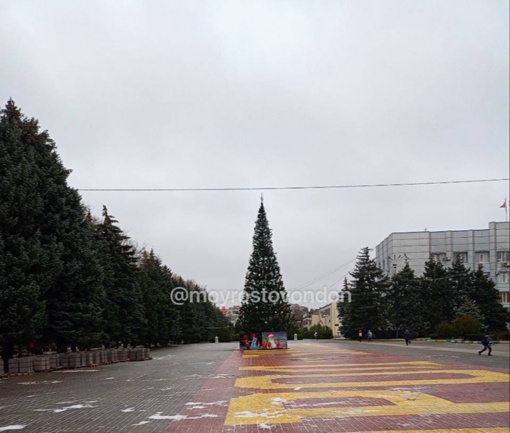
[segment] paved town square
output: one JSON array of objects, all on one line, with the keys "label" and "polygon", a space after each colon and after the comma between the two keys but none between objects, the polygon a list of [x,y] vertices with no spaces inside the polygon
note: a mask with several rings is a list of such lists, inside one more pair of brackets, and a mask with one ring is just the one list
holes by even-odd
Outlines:
[{"label": "paved town square", "polygon": [[160,432],[193,433],[220,432],[228,433],[279,432],[458,432],[507,433],[509,425],[509,344],[496,345],[492,357],[478,356],[478,345],[415,342],[408,348],[400,342],[325,341],[290,341],[288,350],[239,352],[235,343],[186,345],[153,351],[151,361],[119,363],[97,367],[12,377],[0,381],[0,431],[45,432]]}]

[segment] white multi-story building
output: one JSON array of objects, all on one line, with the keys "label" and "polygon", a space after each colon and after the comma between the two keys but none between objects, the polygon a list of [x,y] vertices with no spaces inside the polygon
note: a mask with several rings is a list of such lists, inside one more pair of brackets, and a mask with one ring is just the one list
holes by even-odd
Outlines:
[{"label": "white multi-story building", "polygon": [[455,260],[462,259],[464,264],[471,269],[477,269],[479,265],[483,265],[483,270],[496,284],[496,288],[500,292],[502,305],[510,309],[510,222],[489,222],[489,229],[462,230],[429,232],[431,231],[392,233],[376,247],[376,261],[381,268],[389,274],[400,271],[407,261],[418,277],[423,274],[425,262],[431,257],[447,266],[451,265]]}]

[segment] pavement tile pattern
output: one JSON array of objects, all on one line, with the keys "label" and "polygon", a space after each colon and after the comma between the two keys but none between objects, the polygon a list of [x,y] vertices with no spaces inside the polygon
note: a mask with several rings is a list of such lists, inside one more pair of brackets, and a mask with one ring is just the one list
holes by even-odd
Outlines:
[{"label": "pavement tile pattern", "polygon": [[497,369],[475,367],[469,365],[413,359],[402,355],[391,355],[347,348],[337,345],[324,345],[314,342],[292,342],[291,349],[275,351],[235,351],[215,373],[224,380],[210,379],[171,423],[166,432],[183,433],[253,433],[257,432],[286,433],[392,432],[469,433],[509,433],[509,374]]},{"label": "pavement tile pattern", "polygon": [[208,380],[223,382],[224,377],[215,372],[232,353],[234,344],[194,344],[159,349],[152,352],[152,361],[123,362],[95,367],[39,373],[0,380],[0,432],[41,433],[112,433],[120,432],[157,433],[165,432],[172,420],[178,419],[181,412]]},{"label": "pavement tile pattern", "polygon": [[108,433],[125,432],[148,433],[164,432],[183,433],[338,433],[342,432],[401,433],[501,433],[509,431],[509,346],[498,347],[493,357],[477,356],[477,348],[462,348],[441,344],[413,345],[412,351],[398,343],[363,343],[342,341],[290,342],[290,350],[240,352],[234,343],[185,345],[155,350],[151,361],[120,363],[90,368],[42,373],[0,380],[0,432],[20,431],[24,433]]}]

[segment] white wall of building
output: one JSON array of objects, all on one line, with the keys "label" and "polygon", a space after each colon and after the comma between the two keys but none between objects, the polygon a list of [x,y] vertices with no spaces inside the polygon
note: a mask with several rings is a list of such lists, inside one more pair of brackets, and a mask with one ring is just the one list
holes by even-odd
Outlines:
[{"label": "white wall of building", "polygon": [[488,229],[483,229],[429,232],[430,231],[392,233],[376,247],[376,261],[381,268],[390,275],[394,272],[399,272],[405,265],[406,259],[418,277],[423,274],[425,263],[431,256],[448,267],[459,257],[463,259],[466,267],[476,270],[480,264],[486,273],[496,284],[496,288],[500,293],[502,302],[505,307],[510,308],[510,222],[490,222]]}]

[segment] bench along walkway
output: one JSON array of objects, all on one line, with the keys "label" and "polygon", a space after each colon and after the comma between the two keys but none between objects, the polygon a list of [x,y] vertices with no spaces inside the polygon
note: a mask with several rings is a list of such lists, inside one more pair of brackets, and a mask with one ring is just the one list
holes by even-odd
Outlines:
[{"label": "bench along walkway", "polygon": [[115,364],[94,368],[39,374],[28,378],[11,378],[0,381],[0,428],[15,427],[24,432],[157,432],[192,433],[316,432],[321,433],[356,432],[507,433],[509,422],[509,388],[508,357],[479,357],[474,349],[470,354],[459,350],[439,351],[435,347],[410,349],[391,343],[374,344],[340,341],[289,342],[290,350],[239,352],[235,344],[203,344],[164,349],[152,352],[153,361]]}]

